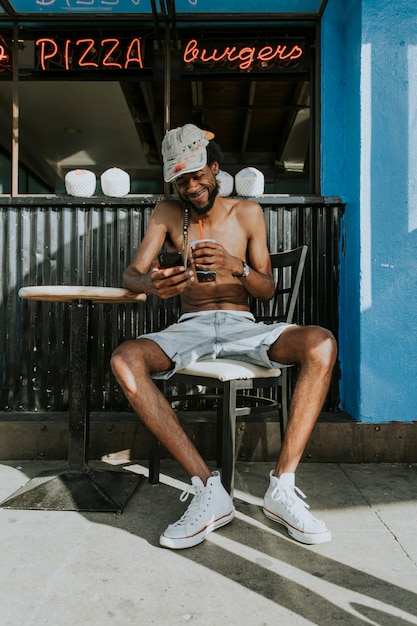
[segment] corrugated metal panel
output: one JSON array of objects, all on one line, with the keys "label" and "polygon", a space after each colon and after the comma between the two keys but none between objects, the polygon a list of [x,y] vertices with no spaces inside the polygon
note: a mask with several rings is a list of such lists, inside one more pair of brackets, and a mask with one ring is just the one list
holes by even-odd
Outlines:
[{"label": "corrugated metal panel", "polygon": [[[30,200],[26,204],[21,200],[0,208],[0,253],[3,271],[0,277],[0,307],[1,392],[0,411],[66,411],[68,407],[69,357],[69,326],[70,304],[21,301],[18,296],[19,287],[30,285],[60,284],[120,286],[122,271],[130,261],[144,233],[155,202],[152,198],[137,204],[133,201],[117,203],[87,203],[80,206]],[[304,324],[317,323],[330,328],[337,337],[338,317],[337,313],[339,229],[341,205],[328,203],[295,204],[288,202],[278,205],[266,203],[264,198],[263,205],[271,253],[306,243],[309,251],[298,309],[298,321]],[[176,315],[175,301],[162,302],[150,296],[146,304],[95,305],[92,316],[92,352],[91,409],[95,411],[127,410],[128,406],[110,371],[109,362],[112,351],[120,342],[170,322]],[[337,372],[329,398],[329,408],[336,407],[338,398]]]}]

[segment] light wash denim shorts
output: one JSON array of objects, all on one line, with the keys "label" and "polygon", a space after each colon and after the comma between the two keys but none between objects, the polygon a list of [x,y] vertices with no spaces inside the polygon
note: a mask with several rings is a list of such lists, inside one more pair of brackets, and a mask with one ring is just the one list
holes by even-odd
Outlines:
[{"label": "light wash denim shorts", "polygon": [[174,364],[173,368],[165,372],[154,374],[153,379],[167,379],[177,371],[196,361],[219,358],[240,360],[266,367],[288,367],[270,360],[267,353],[270,347],[288,327],[294,325],[282,322],[273,324],[266,324],[256,321],[250,312],[237,311],[215,310],[181,315],[179,320],[162,331],[140,335],[140,339],[145,338],[156,342]]}]

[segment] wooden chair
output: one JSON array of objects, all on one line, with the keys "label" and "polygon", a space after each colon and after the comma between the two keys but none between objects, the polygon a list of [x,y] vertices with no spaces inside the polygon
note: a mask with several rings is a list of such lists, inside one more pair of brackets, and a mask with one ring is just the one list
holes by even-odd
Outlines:
[{"label": "wooden chair", "polygon": [[[286,427],[288,416],[288,389],[287,368],[266,368],[239,361],[220,359],[199,361],[178,372],[166,382],[166,386],[192,386],[193,394],[166,394],[168,399],[176,405],[185,400],[190,401],[216,399],[217,405],[217,462],[222,471],[222,482],[230,494],[233,490],[234,478],[236,420],[244,418],[243,421],[257,421],[256,415],[264,415],[275,411],[275,419],[267,419],[263,416],[262,421],[279,421],[282,437]],[[267,303],[254,300],[252,308],[256,319],[267,323],[282,321],[292,323],[307,252],[307,245],[295,249],[270,255],[276,286],[274,298]],[[156,484],[159,480],[159,445],[156,441],[151,453],[149,481]],[[280,403],[276,398],[276,394],[269,391],[280,387]],[[270,394],[260,395],[258,390],[266,390]],[[214,396],[207,392],[214,389],[216,392]],[[195,388],[203,392],[196,394]]]}]

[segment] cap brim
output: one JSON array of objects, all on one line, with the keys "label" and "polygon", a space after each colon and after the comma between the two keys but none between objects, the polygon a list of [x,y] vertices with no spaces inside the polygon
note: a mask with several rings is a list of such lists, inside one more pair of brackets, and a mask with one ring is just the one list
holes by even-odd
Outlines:
[{"label": "cap brim", "polygon": [[215,138],[215,134],[211,131],[207,130],[203,130],[203,132],[207,140],[211,141],[212,140]]},{"label": "cap brim", "polygon": [[[194,158],[196,159],[189,158],[178,163],[176,159],[169,160],[163,164],[163,174],[165,182],[173,182],[182,175],[197,172],[204,168],[207,163],[207,158],[201,157]],[[204,153],[206,157],[206,152],[204,148]]]}]

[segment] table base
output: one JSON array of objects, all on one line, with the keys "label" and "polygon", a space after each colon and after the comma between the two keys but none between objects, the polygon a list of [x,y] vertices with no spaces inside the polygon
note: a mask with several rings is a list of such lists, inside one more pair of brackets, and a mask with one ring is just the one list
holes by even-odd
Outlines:
[{"label": "table base", "polygon": [[31,480],[0,504],[1,508],[10,509],[49,510],[122,513],[124,507],[142,480],[144,476],[121,470],[105,470],[89,469],[84,472],[73,470],[65,469],[61,472],[44,472]]}]

